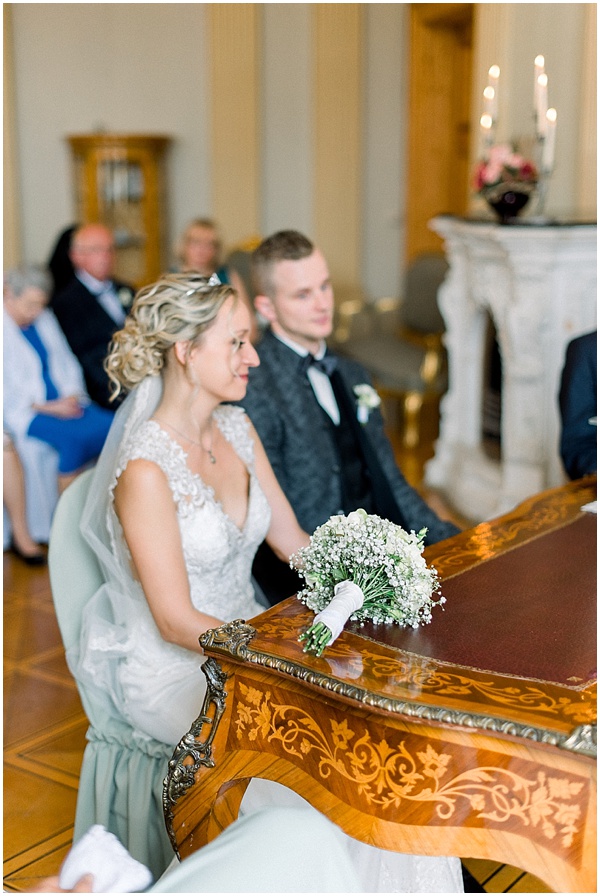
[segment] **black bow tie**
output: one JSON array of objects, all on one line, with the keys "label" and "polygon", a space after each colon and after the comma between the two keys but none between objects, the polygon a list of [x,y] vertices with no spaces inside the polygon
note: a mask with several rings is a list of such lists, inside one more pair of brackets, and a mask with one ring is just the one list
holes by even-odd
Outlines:
[{"label": "black bow tie", "polygon": [[306,374],[309,368],[313,366],[324,373],[325,373],[329,378],[337,366],[337,359],[334,355],[326,354],[320,359],[317,359],[310,353],[301,358],[300,367],[301,374]]}]

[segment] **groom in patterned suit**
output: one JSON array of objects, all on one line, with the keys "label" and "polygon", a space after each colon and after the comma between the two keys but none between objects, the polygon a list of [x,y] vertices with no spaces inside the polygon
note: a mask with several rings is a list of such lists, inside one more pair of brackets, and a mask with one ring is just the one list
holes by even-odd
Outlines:
[{"label": "groom in patterned suit", "polygon": [[[256,309],[270,324],[257,347],[261,366],[250,370],[247,396],[242,403],[257,430],[278,479],[303,528],[310,534],[333,514],[349,512],[361,507],[415,531],[427,526],[427,544],[442,540],[460,531],[451,523],[440,519],[407,482],[395,463],[394,452],[385,434],[383,422],[367,372],[358,364],[328,351],[325,341],[332,331],[334,305],[333,292],[326,260],[320,250],[299,232],[282,230],[263,241],[253,253],[252,262]],[[272,604],[299,591],[300,579],[263,544],[257,553],[253,574]]]}]

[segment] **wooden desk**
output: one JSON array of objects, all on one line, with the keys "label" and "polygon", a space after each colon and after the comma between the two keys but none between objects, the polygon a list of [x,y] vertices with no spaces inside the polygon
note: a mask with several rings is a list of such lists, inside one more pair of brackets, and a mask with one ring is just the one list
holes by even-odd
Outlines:
[{"label": "wooden desk", "polygon": [[347,629],[320,659],[303,653],[297,637],[314,615],[293,597],[247,623],[239,620],[203,634],[208,690],[200,716],[175,751],[165,783],[164,804],[167,826],[174,847],[183,858],[213,838],[235,818],[250,777],[279,781],[301,795],[351,835],[366,842],[408,853],[488,858],[521,867],[560,892],[596,892],[596,767],[595,639],[596,517],[579,509],[596,495],[595,477],[543,493],[504,516],[430,548],[425,556],[438,569],[447,603],[430,625],[415,631],[389,626]]}]

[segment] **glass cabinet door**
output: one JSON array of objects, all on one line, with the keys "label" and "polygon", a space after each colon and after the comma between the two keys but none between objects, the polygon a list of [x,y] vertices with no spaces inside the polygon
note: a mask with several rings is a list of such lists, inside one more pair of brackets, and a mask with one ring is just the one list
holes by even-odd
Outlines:
[{"label": "glass cabinet door", "polygon": [[149,135],[125,136],[100,134],[68,137],[73,153],[77,220],[81,222],[100,221],[113,230],[117,252],[116,274],[119,278],[137,287],[156,279],[166,266],[167,260],[165,233],[166,200],[163,156],[170,138]]}]

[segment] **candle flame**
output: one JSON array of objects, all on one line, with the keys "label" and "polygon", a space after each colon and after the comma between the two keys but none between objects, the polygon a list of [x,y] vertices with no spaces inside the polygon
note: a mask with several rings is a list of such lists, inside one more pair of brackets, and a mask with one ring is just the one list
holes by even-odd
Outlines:
[{"label": "candle flame", "polygon": [[548,121],[549,122],[556,122],[557,118],[557,110],[554,108],[549,108],[546,113],[546,117]]},{"label": "candle flame", "polygon": [[480,121],[481,127],[485,129],[491,129],[492,125],[492,116],[486,113],[481,116]]},{"label": "candle flame", "polygon": [[484,89],[483,94],[485,98],[490,100],[494,99],[495,95],[495,91],[493,87],[488,85],[488,86]]},{"label": "candle flame", "polygon": [[540,86],[545,87],[548,85],[548,78],[547,74],[543,73],[542,73],[537,77],[537,82]]},{"label": "candle flame", "polygon": [[490,68],[488,72],[489,76],[495,79],[498,79],[500,74],[500,69],[498,65],[494,64]]},{"label": "candle flame", "polygon": [[545,64],[545,60],[543,55],[537,55],[534,62],[535,66],[540,68],[543,69]]}]

